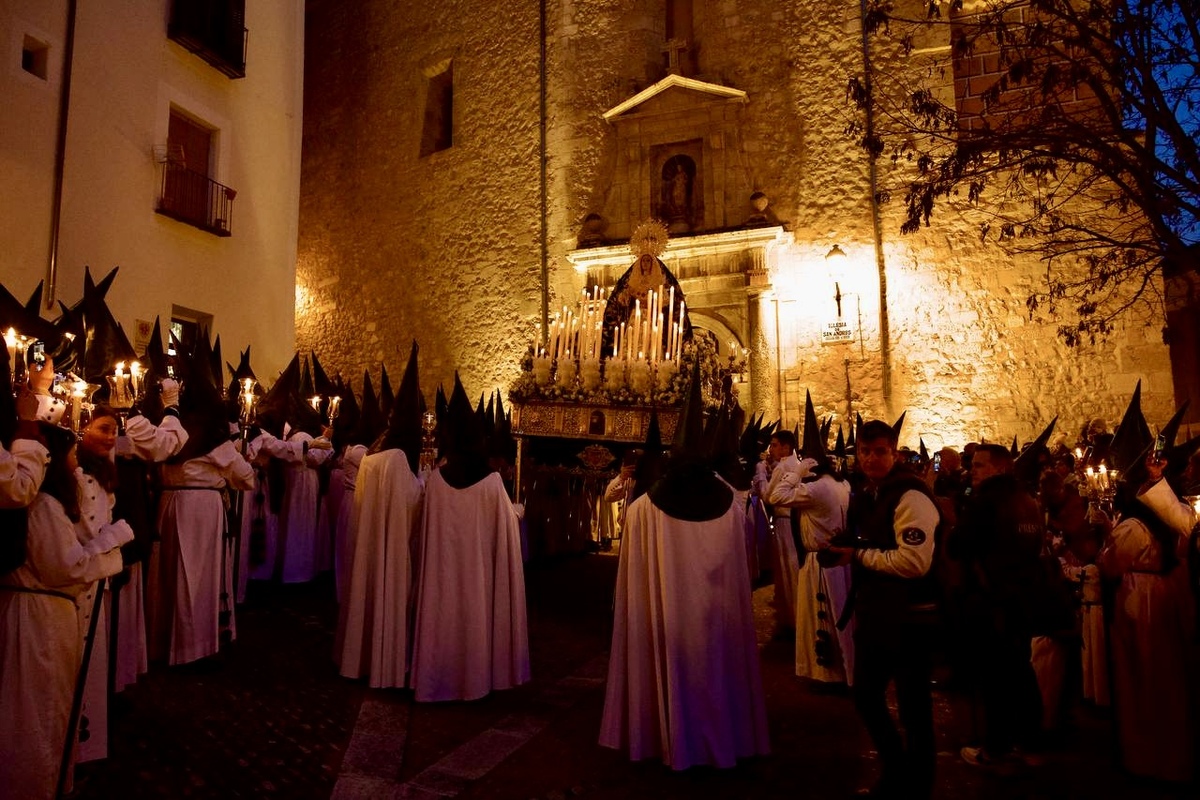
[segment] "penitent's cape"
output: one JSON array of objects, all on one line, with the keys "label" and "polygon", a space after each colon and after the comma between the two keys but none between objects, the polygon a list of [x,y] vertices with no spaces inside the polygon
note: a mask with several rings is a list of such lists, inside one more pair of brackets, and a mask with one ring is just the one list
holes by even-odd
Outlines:
[{"label": "penitent's cape", "polygon": [[518,519],[499,474],[494,472],[462,489],[448,484],[439,469],[429,477],[423,505],[410,682],[417,701],[470,700],[485,696],[492,690],[510,688],[528,681],[530,677],[527,618]]},{"label": "penitent's cape", "polygon": [[341,607],[335,656],[341,675],[351,678],[367,677],[372,688],[406,687],[407,660],[410,647],[409,616],[413,583],[413,553],[420,516],[422,489],[420,481],[411,471],[407,456],[401,449],[390,449],[364,456],[357,474],[347,550],[351,555],[349,589]]},{"label": "penitent's cape", "polygon": [[766,712],[754,627],[743,515],[732,500],[724,514],[706,521],[683,521],[667,515],[646,495],[633,502],[628,510],[617,581],[613,634],[600,745],[626,750],[632,759],[658,758],[676,770],[696,765],[732,767],[738,758],[769,753]]}]

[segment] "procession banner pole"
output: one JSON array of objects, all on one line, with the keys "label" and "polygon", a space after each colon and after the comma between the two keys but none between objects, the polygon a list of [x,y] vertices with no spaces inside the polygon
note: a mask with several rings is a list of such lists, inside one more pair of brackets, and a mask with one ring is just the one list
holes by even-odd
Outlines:
[{"label": "procession banner pole", "polygon": [[101,605],[107,579],[101,577],[96,586],[96,597],[93,603],[92,613],[74,693],[63,750],[55,798],[63,798],[66,792],[66,787],[72,766],[73,747],[82,710],[83,695],[98,624]]}]

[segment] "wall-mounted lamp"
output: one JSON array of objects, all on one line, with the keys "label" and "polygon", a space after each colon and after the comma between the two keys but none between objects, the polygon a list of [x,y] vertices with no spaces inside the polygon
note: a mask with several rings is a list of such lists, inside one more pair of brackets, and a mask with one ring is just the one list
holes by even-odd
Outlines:
[{"label": "wall-mounted lamp", "polygon": [[825,256],[826,262],[831,272],[831,277],[834,277],[835,291],[834,297],[837,307],[838,318],[842,318],[842,294],[840,288],[840,282],[837,280],[836,275],[847,258],[846,253],[842,250],[838,244],[834,244]]},{"label": "wall-mounted lamp", "polygon": [[847,257],[846,253],[842,250],[838,244],[834,244],[825,256],[825,260],[839,260],[846,259]]}]

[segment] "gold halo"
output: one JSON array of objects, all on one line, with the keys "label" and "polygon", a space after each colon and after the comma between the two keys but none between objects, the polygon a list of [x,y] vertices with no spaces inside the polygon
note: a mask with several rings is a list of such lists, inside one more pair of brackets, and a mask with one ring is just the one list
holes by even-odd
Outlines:
[{"label": "gold halo", "polygon": [[636,227],[630,240],[630,250],[637,257],[648,254],[658,258],[665,252],[669,236],[667,226],[658,219],[648,219]]}]

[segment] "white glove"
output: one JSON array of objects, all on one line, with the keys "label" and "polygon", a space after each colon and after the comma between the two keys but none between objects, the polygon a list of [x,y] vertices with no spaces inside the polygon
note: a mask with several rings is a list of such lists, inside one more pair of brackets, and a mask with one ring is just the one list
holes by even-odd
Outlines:
[{"label": "white glove", "polygon": [[179,383],[173,379],[168,378],[161,381],[162,401],[164,406],[179,406],[180,390]]}]

